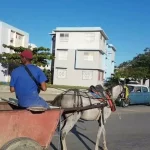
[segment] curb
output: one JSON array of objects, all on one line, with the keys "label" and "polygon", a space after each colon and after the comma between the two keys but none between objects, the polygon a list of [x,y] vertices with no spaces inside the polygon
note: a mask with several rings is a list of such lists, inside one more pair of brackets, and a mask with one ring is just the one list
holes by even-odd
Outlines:
[{"label": "curb", "polygon": [[[39,93],[44,95],[45,94],[57,94],[55,95],[62,93],[64,90],[65,92],[65,89],[61,89],[57,88],[59,89],[55,88],[47,88],[47,91],[42,91]],[[10,91],[9,86],[0,85],[0,93],[5,93],[9,92],[10,94]]]}]

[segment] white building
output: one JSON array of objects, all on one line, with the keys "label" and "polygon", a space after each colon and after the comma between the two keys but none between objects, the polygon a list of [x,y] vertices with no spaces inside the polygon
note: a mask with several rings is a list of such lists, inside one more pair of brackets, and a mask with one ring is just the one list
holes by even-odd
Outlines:
[{"label": "white building", "polygon": [[[6,52],[7,53],[12,53],[12,52],[9,48],[5,48],[4,49],[3,44],[10,45],[15,46],[13,47],[18,47],[22,46],[23,47],[27,47],[28,49],[29,38],[29,34],[21,30],[16,28],[1,21],[0,22],[0,53]],[[0,65],[0,82],[8,82],[9,78],[8,74],[6,73],[8,72],[3,73],[4,68]]]},{"label": "white building", "polygon": [[55,56],[55,60],[51,62],[53,63],[51,68],[53,77],[53,84],[60,85],[86,86],[101,84],[103,83],[104,79],[104,72],[105,64],[104,60],[106,51],[106,45],[108,38],[104,30],[99,27],[64,27],[60,28],[56,28],[52,33],[52,52]]}]

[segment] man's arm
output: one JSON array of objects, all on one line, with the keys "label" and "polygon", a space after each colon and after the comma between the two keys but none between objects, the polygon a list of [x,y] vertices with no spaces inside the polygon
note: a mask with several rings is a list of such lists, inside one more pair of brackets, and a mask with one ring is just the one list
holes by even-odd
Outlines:
[{"label": "man's arm", "polygon": [[15,87],[14,89],[15,82],[15,80],[16,82],[14,73],[13,71],[11,75],[10,88],[10,92],[15,92]]},{"label": "man's arm", "polygon": [[11,93],[15,92],[15,91],[14,87],[10,87],[10,92],[13,92]]},{"label": "man's arm", "polygon": [[42,70],[40,70],[39,75],[39,81],[41,85],[41,89],[42,91],[46,91],[47,89],[47,83],[46,85],[47,78]]},{"label": "man's arm", "polygon": [[47,87],[46,82],[42,82],[41,85],[41,89],[42,91],[46,91],[47,89]]}]

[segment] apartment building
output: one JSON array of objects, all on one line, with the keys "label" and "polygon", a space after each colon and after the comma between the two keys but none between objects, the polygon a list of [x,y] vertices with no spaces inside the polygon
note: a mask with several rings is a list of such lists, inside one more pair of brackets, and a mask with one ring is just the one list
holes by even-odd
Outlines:
[{"label": "apartment building", "polygon": [[105,80],[106,80],[113,76],[114,74],[115,61],[116,49],[112,44],[107,44],[107,48],[106,52],[105,56],[106,54],[105,59],[105,78],[104,76]]},{"label": "apartment building", "polygon": [[[13,47],[18,47],[22,46],[23,47],[27,47],[28,49],[29,38],[29,34],[19,29],[8,24],[1,21],[0,22],[0,53],[6,52],[7,53],[12,53],[13,51],[8,48],[4,48],[3,45],[3,44],[10,45],[15,46]],[[0,82],[8,82],[9,78],[9,77],[7,73],[8,72],[6,68],[5,67],[4,69],[0,63]],[[3,69],[4,71],[5,68],[5,74],[4,73]]]},{"label": "apartment building", "polygon": [[86,86],[101,84],[102,84],[104,80],[105,64],[106,45],[108,38],[108,37],[104,31],[104,30],[99,27],[58,27],[51,33],[52,39],[52,52],[55,56],[55,60],[51,63],[52,76],[53,84],[60,85]]}]

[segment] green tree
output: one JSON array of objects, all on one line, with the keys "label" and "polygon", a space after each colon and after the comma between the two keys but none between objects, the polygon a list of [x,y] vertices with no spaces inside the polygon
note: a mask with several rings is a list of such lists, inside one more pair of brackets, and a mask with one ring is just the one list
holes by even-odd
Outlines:
[{"label": "green tree", "polygon": [[[0,55],[0,62],[2,66],[4,68],[3,72],[5,76],[7,74],[10,75],[13,69],[19,66],[21,62],[20,63],[20,58],[19,54],[26,49],[28,48],[20,47],[16,47],[10,46],[3,44],[4,49],[5,48],[9,48],[11,51],[11,53],[8,53],[4,52],[1,54]],[[32,63],[37,66],[42,67],[40,66],[44,67],[48,65],[48,61],[54,59],[54,56],[50,53],[50,49],[49,48],[39,47],[37,48],[35,48],[32,50],[33,54],[33,58]],[[50,72],[43,70],[47,73],[48,73]],[[47,76],[49,76],[48,74]]]},{"label": "green tree", "polygon": [[107,84],[110,85],[108,84],[114,85],[111,83],[113,83],[121,78],[124,78],[129,79],[129,78],[133,80],[139,80],[143,79],[145,81],[146,79],[150,79],[150,48],[146,48],[145,47],[144,52],[145,53],[139,54],[131,60],[127,61],[126,61],[122,63],[117,67],[115,69],[115,73],[113,78],[110,78],[110,79]]}]

